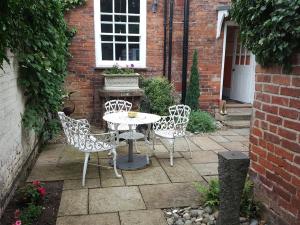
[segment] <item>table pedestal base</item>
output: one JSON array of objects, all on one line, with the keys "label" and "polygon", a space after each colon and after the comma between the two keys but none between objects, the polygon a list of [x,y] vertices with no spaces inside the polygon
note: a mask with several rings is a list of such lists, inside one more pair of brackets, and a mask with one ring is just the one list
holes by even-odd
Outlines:
[{"label": "table pedestal base", "polygon": [[[149,163],[148,157],[144,155],[141,155],[133,154],[133,159],[130,163],[128,160],[128,155],[124,156],[118,156],[117,159],[117,168],[123,170],[128,170],[128,171],[132,170],[136,170],[145,168]],[[111,166],[112,164],[112,159],[110,162]]]}]

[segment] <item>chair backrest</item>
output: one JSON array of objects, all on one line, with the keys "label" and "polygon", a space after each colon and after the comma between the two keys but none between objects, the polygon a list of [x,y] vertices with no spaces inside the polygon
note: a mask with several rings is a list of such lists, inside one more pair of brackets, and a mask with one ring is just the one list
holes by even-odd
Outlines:
[{"label": "chair backrest", "polygon": [[187,125],[189,121],[189,117],[190,115],[191,109],[189,106],[181,104],[182,105],[176,105],[169,107],[169,112],[174,124],[177,129],[182,129],[180,130],[184,133],[186,129]]},{"label": "chair backrest", "polygon": [[106,112],[105,112],[106,114],[110,113],[121,112],[126,112],[130,111],[132,107],[132,103],[124,100],[110,100],[105,103],[105,108]]}]

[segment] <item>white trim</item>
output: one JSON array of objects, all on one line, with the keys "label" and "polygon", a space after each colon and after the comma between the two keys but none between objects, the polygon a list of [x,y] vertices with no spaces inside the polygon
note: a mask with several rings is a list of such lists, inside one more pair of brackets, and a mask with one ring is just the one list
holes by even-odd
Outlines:
[{"label": "white trim", "polygon": [[226,9],[218,11],[217,27],[216,35],[216,39],[220,38],[221,34],[222,27],[224,19],[229,15],[228,9]]},{"label": "white trim", "polygon": [[[132,15],[136,16],[140,16],[140,23],[133,22],[129,24],[139,24],[139,29],[140,33],[135,35],[127,34],[120,34],[120,36],[139,36],[140,38],[139,42],[138,42],[140,46],[139,50],[139,54],[140,58],[139,61],[129,61],[128,58],[126,61],[110,60],[112,61],[106,60],[102,60],[101,41],[101,25],[100,20],[101,22],[100,13],[100,0],[94,0],[94,21],[95,43],[95,64],[97,68],[104,68],[111,67],[116,64],[116,63],[122,67],[125,67],[129,65],[134,64],[134,68],[146,68],[146,43],[147,33],[146,29],[147,17],[147,0],[140,0],[140,14],[129,14],[123,13],[123,14],[127,16],[127,20],[128,22],[128,16]],[[102,42],[104,43],[113,43],[114,49],[117,42],[113,39],[111,42],[107,41]],[[124,44],[126,44],[127,54],[126,56],[127,58],[129,53],[128,50],[128,38]],[[112,15],[113,19],[113,34],[114,32],[114,13],[102,13]],[[113,57],[115,60],[115,50],[113,50]],[[127,32],[128,34],[128,23],[126,21]],[[135,41],[129,44],[137,44]],[[112,33],[107,33],[107,35],[112,35]],[[114,7],[114,0],[113,3],[113,9]],[[120,16],[122,13],[118,13]],[[112,1],[108,0],[106,1]],[[123,24],[122,23],[117,24]],[[128,3],[127,6],[128,8]]]},{"label": "white trim", "polygon": [[223,47],[222,58],[221,75],[220,92],[220,100],[222,100],[223,87],[224,77],[225,60],[226,55],[226,51],[227,37],[227,33],[228,27],[227,23],[225,23],[224,30]]}]

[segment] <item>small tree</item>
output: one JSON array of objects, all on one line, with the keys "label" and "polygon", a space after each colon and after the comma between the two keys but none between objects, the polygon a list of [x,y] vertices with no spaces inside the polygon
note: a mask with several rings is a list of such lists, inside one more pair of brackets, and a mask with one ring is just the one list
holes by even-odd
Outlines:
[{"label": "small tree", "polygon": [[193,56],[193,63],[191,69],[191,75],[189,85],[187,91],[186,99],[185,101],[186,105],[190,106],[192,110],[198,110],[199,106],[199,100],[200,94],[199,81],[198,62],[198,52],[199,51],[195,50]]}]

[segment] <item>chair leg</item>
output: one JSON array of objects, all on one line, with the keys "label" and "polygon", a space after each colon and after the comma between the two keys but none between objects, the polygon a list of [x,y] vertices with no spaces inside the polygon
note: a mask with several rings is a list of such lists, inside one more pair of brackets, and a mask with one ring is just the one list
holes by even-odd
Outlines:
[{"label": "chair leg", "polygon": [[139,154],[140,152],[137,147],[137,140],[134,140],[134,144],[136,152],[137,153]]},{"label": "chair leg", "polygon": [[172,144],[172,148],[170,152],[170,165],[173,166],[174,165],[173,160],[173,155],[175,151],[175,139],[173,139]]},{"label": "chair leg", "polygon": [[85,158],[83,170],[82,181],[82,186],[85,186],[85,177],[86,175],[88,162],[90,153],[85,153]]},{"label": "chair leg", "polygon": [[112,151],[111,151],[113,155],[113,162],[114,170],[116,177],[121,178],[122,176],[118,173],[116,164],[116,160],[117,156],[116,149],[112,149]]},{"label": "chair leg", "polygon": [[190,158],[192,158],[192,152],[189,141],[188,140],[186,136],[184,136],[184,138],[188,146],[190,154]]},{"label": "chair leg", "polygon": [[57,167],[60,162],[63,156],[63,154],[67,147],[67,144],[64,144],[64,146],[62,150],[61,150],[58,158],[56,162],[56,165]]},{"label": "chair leg", "polygon": [[155,150],[155,146],[156,136],[154,131],[151,132],[153,132],[152,137],[153,153]]}]

